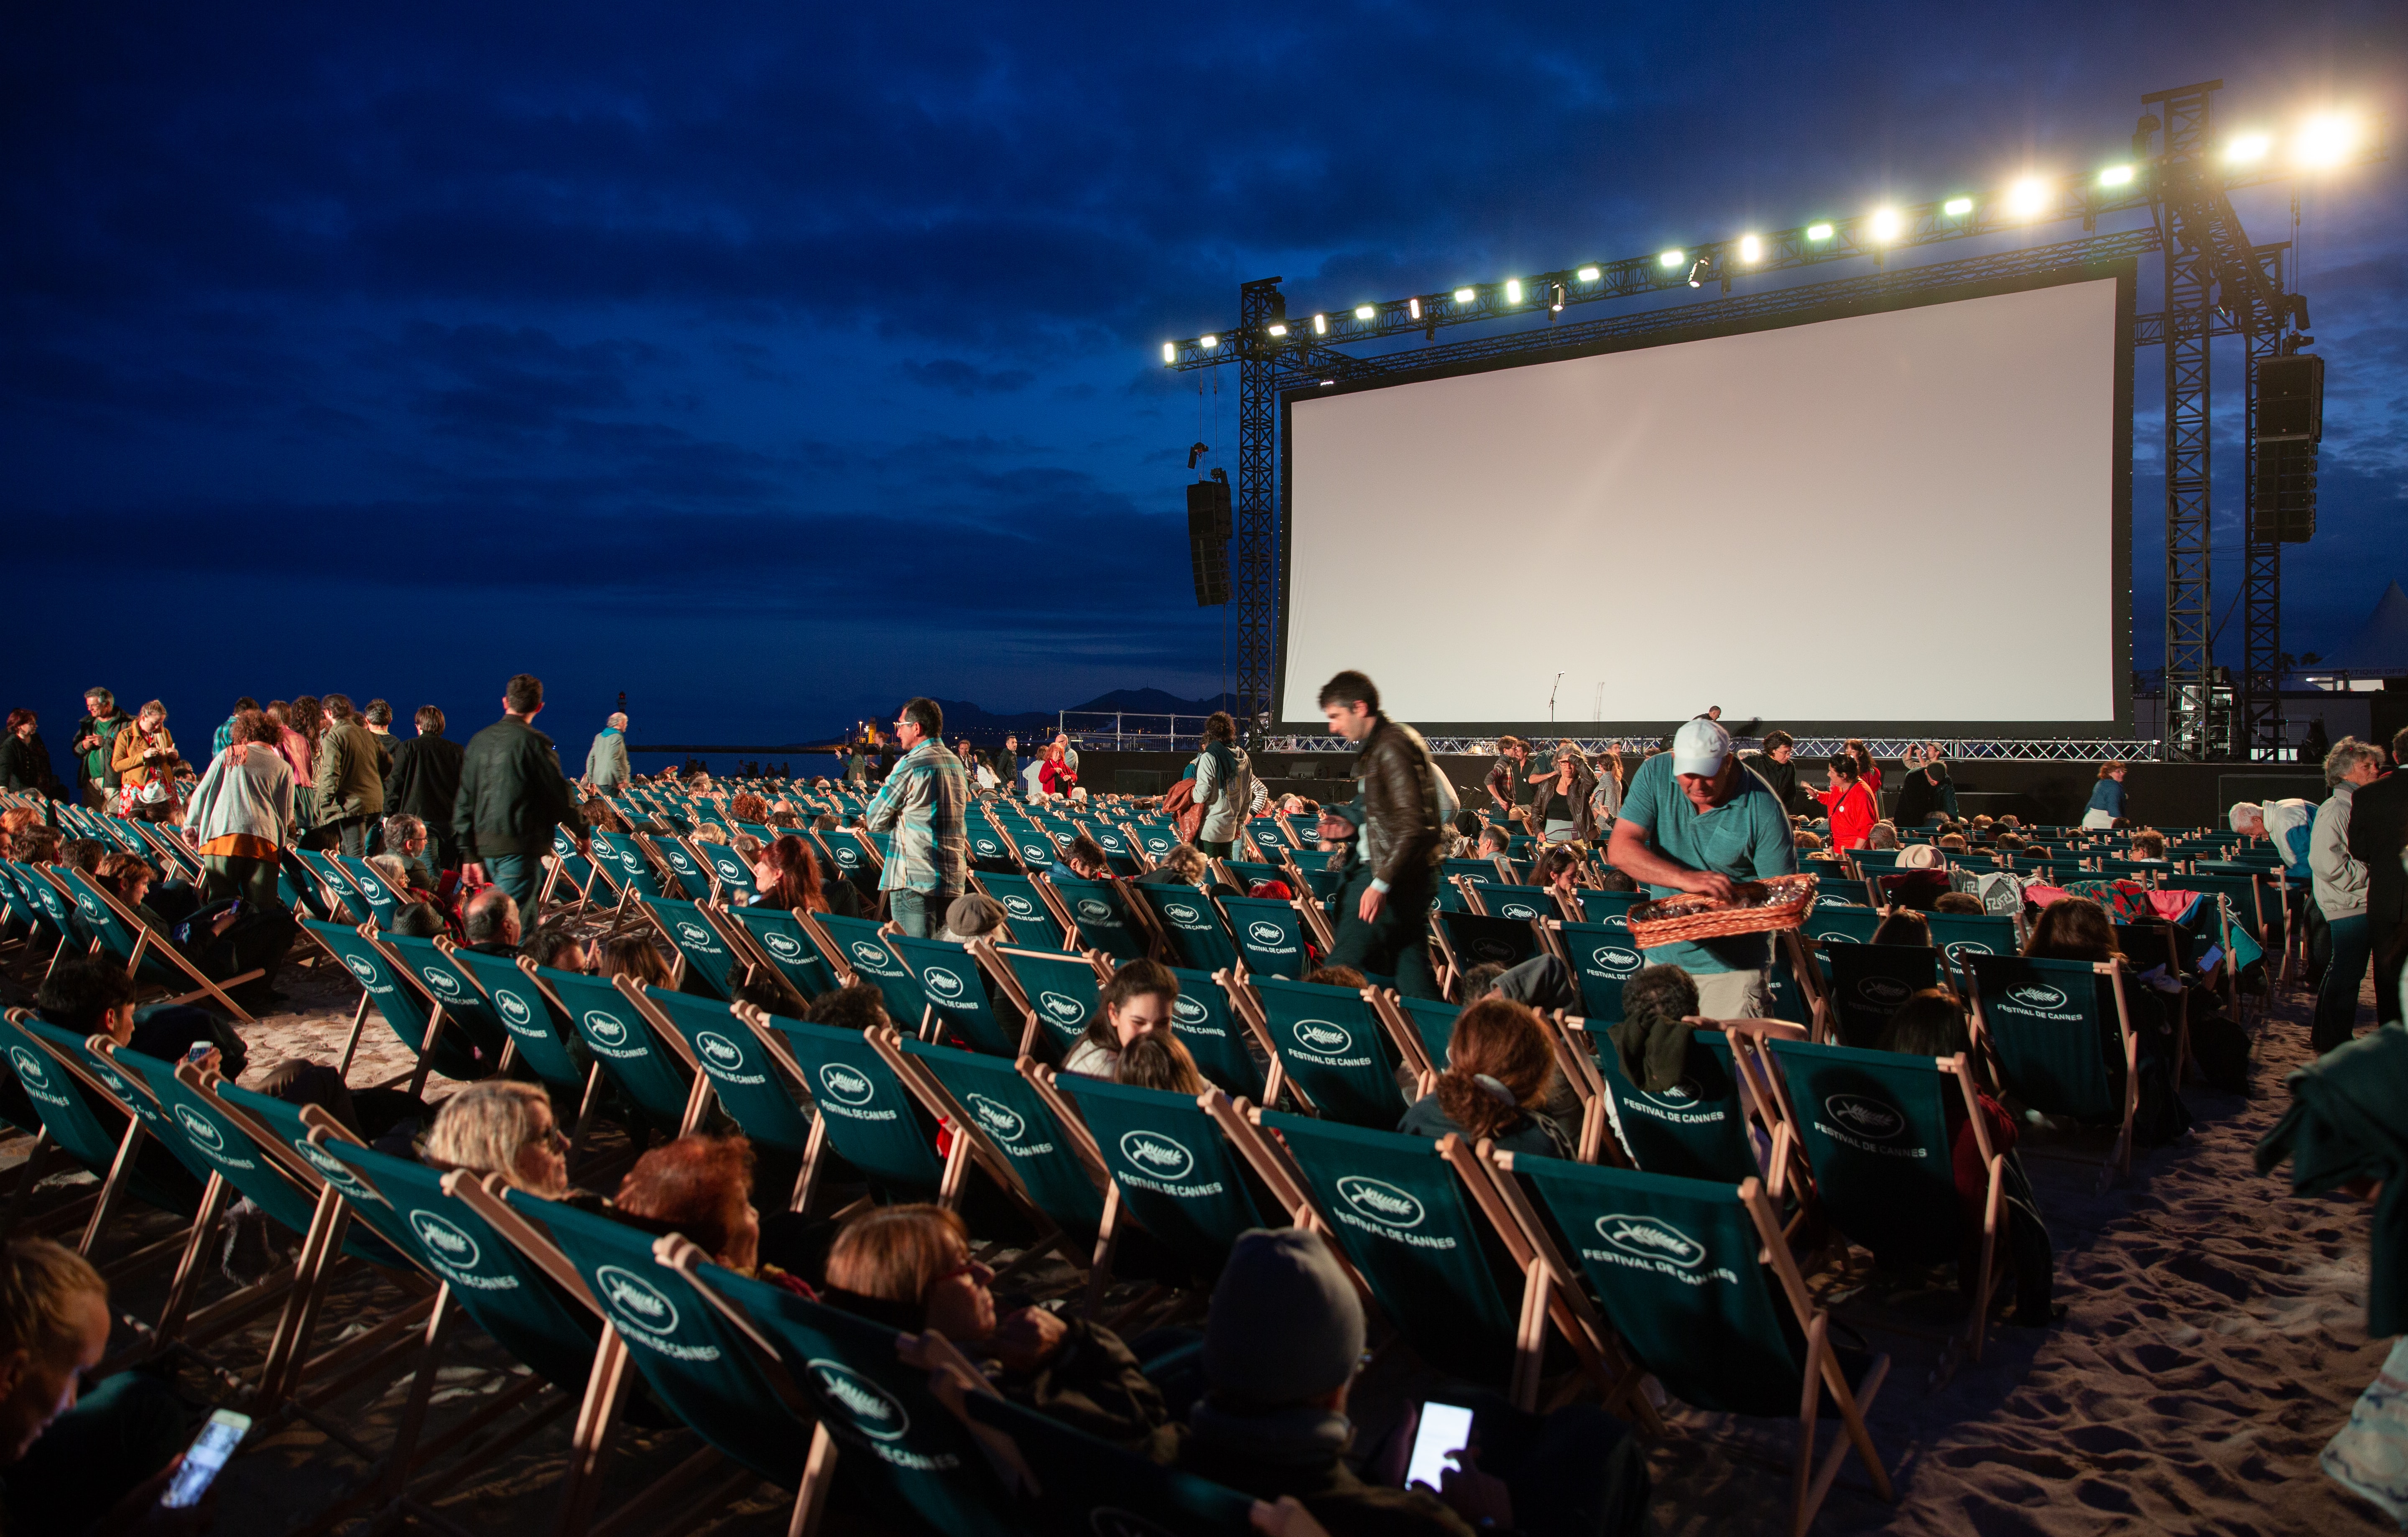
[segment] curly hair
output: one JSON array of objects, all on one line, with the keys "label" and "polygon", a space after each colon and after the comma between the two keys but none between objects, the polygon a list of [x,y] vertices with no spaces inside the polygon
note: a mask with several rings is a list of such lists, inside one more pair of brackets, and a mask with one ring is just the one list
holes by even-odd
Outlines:
[{"label": "curly hair", "polygon": [[[1544,1093],[1554,1058],[1534,1013],[1525,1004],[1491,996],[1467,1007],[1455,1019],[1448,1046],[1446,1070],[1438,1079],[1436,1093],[1445,1115],[1473,1139],[1492,1138],[1511,1128],[1523,1115],[1523,1108]],[[1481,1080],[1500,1084],[1512,1099],[1510,1103]]]}]

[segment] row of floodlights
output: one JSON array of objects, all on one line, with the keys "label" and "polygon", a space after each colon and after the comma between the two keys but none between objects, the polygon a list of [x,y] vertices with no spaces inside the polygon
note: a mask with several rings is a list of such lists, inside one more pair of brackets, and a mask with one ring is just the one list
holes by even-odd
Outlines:
[{"label": "row of floodlights", "polygon": [[[2329,112],[2307,120],[2290,139],[2293,162],[2306,169],[2339,165],[2358,144],[2362,131],[2355,118]],[[2010,184],[2002,200],[2010,215],[2032,219],[2046,211],[2054,202],[2058,183],[2029,174]],[[2263,163],[2274,151],[2273,135],[2251,131],[2232,137],[2226,146],[2224,159],[2235,167]],[[1896,208],[1883,207],[1870,214],[1865,228],[1874,243],[1887,245],[1905,231],[1905,215]],[[1713,260],[1677,248],[1661,251],[1656,263],[1668,272],[1689,264],[1688,285],[1699,287]],[[2104,189],[2128,188],[2137,178],[2137,166],[2128,163],[2110,165],[2099,172],[2096,184]],[[1763,258],[1764,237],[1751,232],[1736,241],[1736,257],[1742,265],[1754,265]],[[1975,198],[1960,194],[1943,201],[1940,212],[1949,219],[1964,219],[1974,213]],[[1832,239],[1836,225],[1828,220],[1805,226],[1802,237],[1811,245]],[[1523,280],[1510,278],[1501,285],[1506,305],[1518,307],[1526,297]],[[1575,280],[1584,285],[1601,281],[1601,267],[1592,265],[1576,269]],[[1455,304],[1470,304],[1477,298],[1476,288],[1463,285],[1451,293]],[[1367,303],[1354,308],[1355,320],[1375,320],[1379,308]],[[1327,335],[1328,315],[1316,312],[1310,323],[1314,335]],[[1208,352],[1220,347],[1222,338],[1207,334],[1197,338],[1197,348]],[[1555,284],[1550,309],[1560,311],[1567,298],[1562,283]],[[1423,320],[1421,297],[1406,300],[1409,319]],[[1162,348],[1164,363],[1177,361],[1177,343],[1166,341]],[[1267,326],[1269,337],[1285,338],[1291,328],[1283,322]]]}]

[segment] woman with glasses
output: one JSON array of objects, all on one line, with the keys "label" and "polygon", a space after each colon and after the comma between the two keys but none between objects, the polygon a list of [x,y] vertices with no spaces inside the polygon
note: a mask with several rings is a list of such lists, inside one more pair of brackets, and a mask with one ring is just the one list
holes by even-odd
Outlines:
[{"label": "woman with glasses", "polygon": [[488,1080],[464,1085],[441,1103],[421,1145],[421,1160],[431,1168],[499,1174],[509,1185],[547,1199],[562,1200],[592,1210],[610,1205],[600,1195],[573,1188],[568,1182],[568,1140],[558,1126],[549,1098],[540,1086],[518,1081]]}]

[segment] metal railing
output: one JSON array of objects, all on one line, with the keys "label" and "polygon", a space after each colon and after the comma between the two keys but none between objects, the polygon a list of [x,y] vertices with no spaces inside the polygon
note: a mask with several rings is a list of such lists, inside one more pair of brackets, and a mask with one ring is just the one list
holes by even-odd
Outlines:
[{"label": "metal railing", "polygon": [[1087,711],[1057,711],[1058,728],[1079,747],[1132,751],[1173,751],[1201,748],[1207,715],[1191,715]]}]

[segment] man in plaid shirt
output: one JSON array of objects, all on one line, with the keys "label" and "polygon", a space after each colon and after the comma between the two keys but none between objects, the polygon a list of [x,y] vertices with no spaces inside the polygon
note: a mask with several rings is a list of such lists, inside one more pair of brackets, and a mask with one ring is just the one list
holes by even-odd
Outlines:
[{"label": "man in plaid shirt", "polygon": [[969,790],[961,761],[941,742],[941,708],[930,698],[915,697],[903,706],[895,725],[896,744],[907,751],[865,809],[864,824],[871,832],[894,831],[893,851],[882,869],[881,890],[888,895],[890,915],[907,936],[927,938],[950,903],[965,890],[967,861],[965,818]]}]

